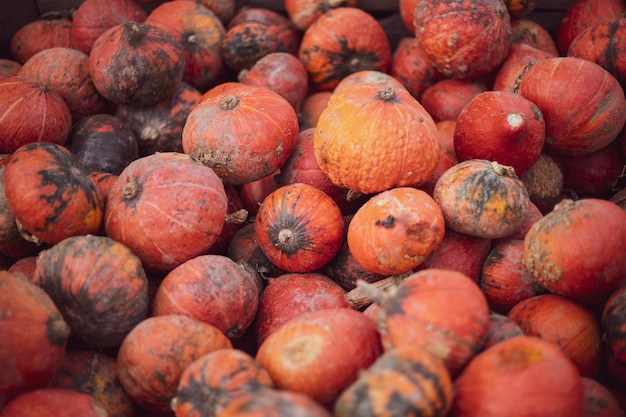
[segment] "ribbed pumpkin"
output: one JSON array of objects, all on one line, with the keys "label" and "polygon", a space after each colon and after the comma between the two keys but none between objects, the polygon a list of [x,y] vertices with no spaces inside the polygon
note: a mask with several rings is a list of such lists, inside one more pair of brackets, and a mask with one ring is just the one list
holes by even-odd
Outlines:
[{"label": "ribbed pumpkin", "polygon": [[515,173],[513,168],[483,159],[471,159],[456,164],[443,173],[437,182],[433,191],[433,198],[440,206],[444,216],[447,227],[457,232],[479,237],[492,238],[497,238],[509,235],[520,227],[529,211],[530,199],[524,186]]},{"label": "ribbed pumpkin", "polygon": [[216,86],[203,95],[200,102],[189,113],[182,134],[182,145],[184,152],[214,170],[226,182],[237,185],[258,180],[273,173],[284,164],[294,148],[299,130],[297,114],[289,102],[277,93],[265,87],[253,86],[235,82],[228,82]]},{"label": "ribbed pumpkin", "polygon": [[11,57],[22,64],[33,55],[39,52],[52,47],[69,47],[71,43],[70,35],[73,24],[72,20],[67,13],[52,11],[33,21],[27,23],[18,28],[11,38],[10,47]]},{"label": "ribbed pumpkin", "polygon": [[406,90],[383,86],[373,83],[367,83],[347,87],[333,95],[318,121],[314,136],[314,151],[319,167],[335,184],[363,194],[371,194],[401,186],[417,186],[427,181],[438,165],[441,152],[438,132],[434,121],[420,103]]},{"label": "ribbed pumpkin", "polygon": [[108,236],[126,245],[138,255],[147,270],[167,272],[186,261],[207,251],[220,235],[225,220],[227,208],[227,199],[223,184],[212,170],[182,153],[165,152],[149,155],[135,160],[124,169],[117,179],[109,193],[105,214],[105,228]]},{"label": "ribbed pumpkin", "polygon": [[6,166],[4,189],[8,204],[20,226],[33,241],[55,244],[68,237],[85,234],[97,234],[100,229],[103,217],[104,200],[93,182],[88,178],[86,169],[80,164],[77,158],[64,147],[48,142],[35,142],[21,147],[15,151]]}]

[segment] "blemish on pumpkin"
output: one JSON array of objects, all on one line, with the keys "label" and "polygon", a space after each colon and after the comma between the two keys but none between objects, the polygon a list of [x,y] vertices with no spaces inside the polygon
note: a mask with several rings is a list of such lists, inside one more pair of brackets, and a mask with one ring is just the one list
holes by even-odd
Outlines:
[{"label": "blemish on pumpkin", "polygon": [[376,226],[381,226],[385,228],[393,228],[395,224],[395,219],[392,215],[388,215],[386,219],[381,220],[377,220],[375,223]]},{"label": "blemish on pumpkin", "polygon": [[60,314],[54,314],[49,316],[48,320],[46,322],[47,334],[47,338],[51,345],[60,346],[64,345],[66,343],[70,333],[70,327],[62,317]]},{"label": "blemish on pumpkin", "polygon": [[319,335],[310,335],[294,338],[286,344],[282,350],[282,355],[291,363],[295,365],[301,365],[310,363],[316,359],[319,348],[323,343],[323,338]]},{"label": "blemish on pumpkin", "polygon": [[513,370],[519,370],[527,368],[529,366],[542,360],[543,356],[540,350],[528,348],[524,348],[520,349],[503,350],[500,355],[500,360],[503,367]]},{"label": "blemish on pumpkin", "polygon": [[124,200],[130,200],[136,198],[138,194],[140,189],[139,184],[135,181],[130,181],[130,182],[126,184],[123,188],[122,192],[122,196]]}]

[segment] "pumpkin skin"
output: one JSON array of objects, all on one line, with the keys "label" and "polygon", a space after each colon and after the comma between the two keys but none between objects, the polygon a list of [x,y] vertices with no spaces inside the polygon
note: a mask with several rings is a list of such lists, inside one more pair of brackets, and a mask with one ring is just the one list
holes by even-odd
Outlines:
[{"label": "pumpkin skin", "polygon": [[451,378],[442,361],[426,349],[404,346],[386,351],[366,370],[360,374],[357,380],[342,392],[333,407],[334,416],[341,417],[358,416],[362,417],[383,415],[400,417],[410,415],[424,415],[444,417],[451,406],[453,395],[453,386]]},{"label": "pumpkin skin", "polygon": [[505,315],[490,311],[488,331],[483,344],[483,350],[487,349],[492,346],[498,343],[513,337],[524,335],[524,333],[518,324]]},{"label": "pumpkin skin", "polygon": [[164,152],[142,157],[129,164],[120,174],[109,193],[106,206],[104,226],[108,236],[128,246],[142,261],[147,271],[160,272],[167,272],[186,261],[206,252],[220,235],[225,220],[228,200],[222,182],[211,169],[191,159],[188,155],[172,152]]},{"label": "pumpkin skin", "polygon": [[25,274],[0,271],[0,302],[2,306],[3,317],[0,321],[0,361],[3,365],[3,370],[0,376],[0,410],[10,401],[26,392],[45,387],[52,379],[61,367],[71,329],[50,297]]},{"label": "pumpkin skin", "polygon": [[333,90],[339,81],[349,74],[363,70],[375,70],[387,73],[391,63],[391,47],[382,25],[373,16],[361,9],[353,7],[339,7],[328,11],[313,22],[305,31],[301,41],[298,56],[305,66],[308,72],[310,81],[317,90]]},{"label": "pumpkin skin", "polygon": [[198,2],[167,2],[161,4],[151,11],[147,18],[145,23],[158,27],[173,36],[183,46],[185,63],[183,74],[183,80],[201,91],[205,91],[216,83],[225,72],[225,65],[221,55],[221,44],[226,32],[223,22],[209,9]]},{"label": "pumpkin skin", "polygon": [[529,210],[530,199],[524,185],[518,178],[512,168],[495,162],[482,159],[472,159],[460,162],[443,173],[437,182],[433,191],[433,198],[440,207],[443,213],[447,227],[457,232],[475,236],[493,239],[509,235],[521,226]]},{"label": "pumpkin skin", "polygon": [[175,397],[181,376],[187,366],[204,355],[220,349],[232,348],[232,343],[220,330],[210,324],[199,321],[187,316],[174,314],[150,317],[138,324],[127,336],[118,350],[117,361],[120,382],[133,401],[147,410],[158,412],[171,412],[171,400]]},{"label": "pumpkin skin", "polygon": [[[314,136],[314,153],[320,169],[337,185],[364,194],[371,194],[403,186],[419,186],[430,178],[439,163],[441,150],[437,128],[433,119],[419,102],[404,89],[395,89],[371,83],[348,86],[333,95],[318,121]],[[345,126],[349,122],[350,130]]]},{"label": "pumpkin skin", "polygon": [[260,296],[258,307],[252,329],[257,347],[276,329],[289,320],[302,314],[327,308],[351,308],[345,297],[345,290],[328,277],[320,273],[285,273],[275,278],[271,278]]},{"label": "pumpkin skin", "polygon": [[120,383],[118,376],[116,357],[97,350],[73,349],[66,352],[61,367],[49,385],[50,388],[71,389],[94,397],[106,411],[110,417],[133,417],[137,415],[134,405]]},{"label": "pumpkin skin", "polygon": [[[14,152],[6,166],[4,188],[8,204],[18,223],[34,241],[52,245],[61,241],[68,237],[86,234],[97,234],[101,227],[104,209],[104,200],[95,185],[88,177],[85,169],[71,152],[62,146],[47,142],[37,142],[22,146]],[[22,190],[32,190],[26,194]]]},{"label": "pumpkin skin", "polygon": [[339,250],[344,238],[343,216],[339,208],[332,198],[314,186],[302,183],[293,183],[279,188],[265,198],[255,218],[255,225],[260,247],[270,261],[283,270],[291,272],[310,272],[319,269],[329,262]]},{"label": "pumpkin skin", "polygon": [[108,112],[112,106],[108,101],[101,96],[94,86],[89,69],[89,58],[87,54],[69,47],[54,47],[39,52],[28,59],[22,66],[18,76],[32,79],[55,91],[62,97],[71,113],[73,123],[77,122],[88,115]]},{"label": "pumpkin skin", "polygon": [[577,369],[556,345],[532,336],[518,336],[501,342],[482,352],[473,359],[455,381],[456,394],[451,409],[451,416],[482,417],[508,416],[517,417],[536,415],[548,415],[556,417],[581,416],[584,408],[583,397],[583,385]]},{"label": "pumpkin skin", "polygon": [[603,307],[601,315],[602,340],[604,341],[605,351],[603,362],[608,372],[617,382],[626,383],[626,370],[624,348],[624,340],[626,317],[626,287],[622,287],[612,292]]},{"label": "pumpkin skin", "polygon": [[227,256],[237,262],[245,262],[258,272],[265,281],[269,278],[276,277],[286,272],[278,267],[269,260],[263,251],[260,246],[255,223],[247,223],[239,230],[234,234],[229,243],[227,249]]},{"label": "pumpkin skin", "polygon": [[0,153],[12,153],[22,146],[31,143],[43,141],[63,145],[66,141],[71,129],[72,123],[71,113],[66,103],[58,93],[35,81],[16,76],[12,77],[0,78],[0,113],[2,117],[0,124]]},{"label": "pumpkin skin", "polygon": [[86,117],[73,125],[66,146],[77,158],[81,163],[93,170],[107,172],[118,176],[126,166],[139,157],[137,141],[133,132],[126,124],[111,114],[95,114]]},{"label": "pumpkin skin", "polygon": [[542,25],[535,21],[528,18],[519,18],[511,21],[512,39],[512,43],[511,47],[521,43],[527,44],[548,54],[553,57],[559,56],[559,52],[555,42],[551,34]]},{"label": "pumpkin skin", "polygon": [[[193,0],[197,3],[200,4],[209,9],[219,18],[224,25],[225,25],[232,19],[235,14],[237,5],[235,0]],[[181,0],[184,1],[190,1],[188,0]]]},{"label": "pumpkin skin", "polygon": [[219,349],[200,357],[186,367],[181,376],[175,397],[172,401],[172,408],[179,417],[191,417],[197,415],[216,415],[222,412],[230,403],[243,396],[261,391],[265,388],[273,388],[273,383],[269,374],[252,356],[238,349]]},{"label": "pumpkin skin", "polygon": [[505,3],[499,0],[462,1],[456,2],[419,0],[415,7],[413,24],[415,28],[415,34],[423,50],[433,65],[448,78],[463,79],[480,78],[497,68],[505,58],[511,43],[511,29],[510,16]]},{"label": "pumpkin skin", "polygon": [[621,41],[626,33],[626,18],[623,17],[598,23],[582,31],[577,37],[573,39],[568,50],[567,55],[591,61],[598,64],[608,71],[618,80],[622,87],[626,86],[626,60],[623,55],[626,48],[625,43]]},{"label": "pumpkin skin", "polygon": [[241,338],[252,322],[256,313],[262,284],[257,279],[256,274],[226,256],[209,254],[195,257],[173,269],[162,279],[153,301],[153,315],[176,314],[184,314],[217,327],[230,339]]},{"label": "pumpkin skin", "polygon": [[486,91],[487,87],[482,81],[476,80],[460,80],[448,78],[438,81],[424,90],[420,98],[420,102],[436,122],[448,120],[456,121],[462,109],[475,97],[479,94]]},{"label": "pumpkin skin", "polygon": [[559,55],[553,55],[537,48],[526,43],[519,43],[511,45],[507,56],[495,74],[492,90],[499,91],[515,92],[516,86],[520,76],[527,66],[535,60],[546,59],[554,57]]},{"label": "pumpkin skin", "polygon": [[[536,104],[544,117],[546,129],[545,145],[548,150],[567,155],[585,154],[601,149],[617,138],[626,121],[626,101],[623,90],[617,80],[606,70],[596,63],[575,57],[557,57],[536,61],[520,77],[517,92],[527,99]],[[589,98],[582,103],[579,99],[581,95]]]},{"label": "pumpkin skin", "polygon": [[581,376],[597,378],[599,374],[602,358],[600,321],[593,310],[577,302],[555,294],[542,294],[521,300],[507,314],[510,319],[517,323],[526,335],[538,337],[542,339],[556,344],[577,368]]},{"label": "pumpkin skin", "polygon": [[454,133],[454,141],[455,153],[459,161],[471,159],[484,159],[494,161],[512,167],[518,177],[526,172],[537,162],[543,149],[545,140],[545,123],[543,115],[537,106],[529,100],[513,92],[495,91],[484,91],[473,97],[460,111]]},{"label": "pumpkin skin", "polygon": [[306,395],[297,392],[265,388],[235,400],[220,413],[220,417],[289,417],[293,416],[304,417],[331,417],[332,415],[328,409]]},{"label": "pumpkin skin", "polygon": [[73,22],[69,17],[62,14],[50,14],[28,23],[20,27],[12,36],[10,44],[11,57],[21,64],[25,63],[28,59],[37,53],[46,49],[54,47],[70,47],[71,42],[70,37]]},{"label": "pumpkin skin", "polygon": [[282,166],[290,155],[294,147],[299,131],[297,114],[289,102],[277,93],[265,87],[253,86],[235,82],[228,82],[216,86],[203,95],[200,102],[189,113],[182,134],[182,144],[184,152],[214,170],[218,176],[228,183],[238,185],[258,180],[273,173]]},{"label": "pumpkin skin", "polygon": [[440,245],[445,233],[445,226],[442,212],[433,199],[423,191],[410,187],[397,187],[376,195],[362,205],[354,215],[348,227],[347,240],[352,256],[368,271],[384,275],[398,274],[411,270],[420,264]]},{"label": "pumpkin skin", "polygon": [[[609,294],[623,283],[626,269],[626,259],[621,255],[626,248],[626,212],[617,205],[602,199],[587,198],[575,201],[567,199],[557,204],[552,211],[534,224],[528,232],[524,241],[524,254],[523,263],[538,283],[551,292],[594,305],[603,305]],[[611,230],[611,233],[603,234],[601,239],[596,238],[598,231]]]},{"label": "pumpkin skin", "polygon": [[276,92],[288,101],[297,113],[300,112],[302,103],[308,92],[308,75],[306,69],[300,60],[292,54],[285,52],[273,52],[266,55],[254,63],[250,69],[245,69],[239,72],[237,79],[243,84],[264,87]]},{"label": "pumpkin skin", "polygon": [[318,18],[329,10],[339,7],[355,7],[357,2],[356,0],[286,0],[284,4],[285,11],[290,19],[298,29],[304,31]]},{"label": "pumpkin skin", "polygon": [[115,116],[123,122],[132,130],[138,145],[139,156],[146,156],[158,152],[176,152],[183,153],[182,142],[182,132],[187,118],[191,110],[200,100],[202,95],[198,89],[183,81],[177,87],[172,97],[166,99],[152,106],[144,106],[120,105],[116,107]]},{"label": "pumpkin skin", "polygon": [[12,59],[6,58],[0,58],[0,77],[6,77],[17,76],[21,68],[22,64]]},{"label": "pumpkin skin", "polygon": [[100,417],[108,415],[106,409],[96,400],[88,394],[77,392],[71,389],[53,388],[43,388],[24,393],[9,403],[2,412],[2,417],[33,417],[41,415],[45,413],[52,413],[59,417]]},{"label": "pumpkin skin", "polygon": [[315,127],[323,110],[326,108],[332,94],[331,91],[310,92],[305,98],[301,106],[301,110],[299,115],[300,131],[303,131]]},{"label": "pumpkin skin", "polygon": [[172,35],[151,24],[128,21],[112,27],[102,34],[94,41],[89,57],[89,66],[94,84],[99,93],[113,103],[143,106],[153,105],[173,95],[177,86],[182,80],[184,73],[185,58],[182,45]]},{"label": "pumpkin skin", "polygon": [[596,379],[587,377],[582,377],[585,400],[585,412],[584,417],[598,416],[601,417],[624,417],[624,410],[621,406],[616,397],[605,384]]},{"label": "pumpkin skin", "polygon": [[426,269],[411,274],[398,284],[393,290],[376,301],[381,307],[382,317],[379,324],[385,345],[386,350],[405,346],[415,348],[425,348],[443,361],[452,378],[456,378],[462,370],[482,348],[482,344],[488,328],[489,320],[489,310],[487,301],[476,283],[460,272],[441,269]]},{"label": "pumpkin skin", "polygon": [[621,0],[575,0],[563,14],[559,23],[556,29],[555,37],[555,41],[561,55],[567,55],[570,46],[573,40],[584,30],[601,22],[626,16],[626,6]]},{"label": "pumpkin skin", "polygon": [[382,86],[390,86],[395,89],[404,88],[404,84],[389,74],[375,70],[362,70],[348,75],[341,79],[337,85],[333,90],[333,93],[339,91],[343,88],[356,84],[369,83],[374,83],[379,84]]},{"label": "pumpkin skin", "polygon": [[68,238],[41,252],[38,256],[34,279],[50,296],[60,309],[72,330],[72,334],[94,348],[114,348],[119,346],[127,333],[148,315],[148,286],[146,274],[138,257],[124,245],[105,236],[82,235]]},{"label": "pumpkin skin", "polygon": [[147,16],[147,14],[141,6],[134,1],[130,0],[84,0],[78,6],[73,14],[70,32],[71,47],[79,50],[89,55],[94,42],[99,36],[112,27],[127,21],[144,22]]},{"label": "pumpkin skin", "polygon": [[409,32],[413,35],[415,34],[415,27],[413,23],[415,9],[418,3],[418,0],[400,0],[398,6],[400,17],[404,25]]},{"label": "pumpkin skin", "polygon": [[[326,407],[331,407],[341,392],[357,379],[358,373],[371,365],[383,353],[379,333],[374,322],[360,312],[349,308],[331,308],[314,311],[294,318],[285,323],[270,334],[260,346],[255,359],[267,370],[278,389],[302,393]],[[337,351],[343,352],[338,356]]]},{"label": "pumpkin skin", "polygon": [[418,40],[414,37],[402,37],[399,41],[392,55],[390,75],[402,82],[405,87],[416,99],[420,99],[422,94],[427,88],[443,78],[443,74],[434,67],[422,49]]}]

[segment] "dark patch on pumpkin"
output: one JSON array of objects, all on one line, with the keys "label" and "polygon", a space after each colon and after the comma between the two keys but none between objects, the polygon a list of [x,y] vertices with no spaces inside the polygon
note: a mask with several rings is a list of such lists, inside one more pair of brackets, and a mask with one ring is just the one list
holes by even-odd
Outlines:
[{"label": "dark patch on pumpkin", "polygon": [[622,291],[620,295],[608,301],[607,302],[606,309],[602,317],[603,339],[606,345],[606,353],[609,359],[619,366],[626,367],[626,361],[623,360],[623,355],[618,358],[619,348],[617,345],[626,341],[626,331],[623,324],[626,323],[626,292]]},{"label": "dark patch on pumpkin", "polygon": [[[602,65],[606,70],[616,77],[616,78],[623,86],[624,82],[620,75],[620,72],[617,67],[616,60],[618,53],[618,49],[614,46],[618,43],[613,41],[619,39],[616,34],[622,23],[621,19],[616,19],[608,23],[607,46],[604,51],[604,62]],[[595,34],[592,30],[591,35]]]},{"label": "dark patch on pumpkin", "polygon": [[267,25],[257,22],[245,22],[230,29],[226,35],[222,43],[222,55],[227,65],[232,69],[238,71],[244,69],[251,69],[252,65],[264,56],[275,51],[275,46],[276,40],[269,35]]},{"label": "dark patch on pumpkin", "polygon": [[375,223],[376,226],[381,226],[385,228],[393,228],[395,224],[395,220],[394,216],[390,215],[388,215],[385,219],[381,220],[377,220]]},{"label": "dark patch on pumpkin", "polygon": [[70,329],[60,313],[51,313],[46,322],[47,338],[51,345],[60,347],[65,346],[68,340],[70,333]]}]

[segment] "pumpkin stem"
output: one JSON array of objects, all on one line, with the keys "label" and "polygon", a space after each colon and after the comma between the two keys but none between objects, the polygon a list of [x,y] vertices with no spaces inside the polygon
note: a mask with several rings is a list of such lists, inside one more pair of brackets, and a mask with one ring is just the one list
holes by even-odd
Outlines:
[{"label": "pumpkin stem", "polygon": [[188,44],[190,44],[194,45],[198,43],[198,37],[194,34],[190,34],[187,38],[186,40]]},{"label": "pumpkin stem", "polygon": [[278,241],[283,245],[290,245],[294,243],[295,237],[293,230],[289,229],[281,229],[278,234]]},{"label": "pumpkin stem", "polygon": [[226,96],[219,105],[220,109],[225,110],[231,110],[235,108],[239,103],[239,99],[235,96],[231,94],[227,96]]},{"label": "pumpkin stem", "polygon": [[520,127],[523,123],[523,117],[518,113],[511,113],[507,115],[507,121],[510,126],[514,128],[516,128]]},{"label": "pumpkin stem", "polygon": [[123,199],[126,200],[130,200],[136,197],[139,191],[139,187],[136,181],[131,181],[124,186],[122,191]]},{"label": "pumpkin stem", "polygon": [[397,98],[397,94],[394,88],[390,86],[388,86],[379,91],[379,98],[385,101],[389,101],[393,100]]},{"label": "pumpkin stem", "polygon": [[352,190],[348,190],[346,194],[346,199],[349,203],[350,202],[354,201],[363,195],[363,193],[356,191]]},{"label": "pumpkin stem", "polygon": [[517,178],[517,174],[516,176],[515,170],[512,166],[502,165],[495,161],[491,161],[491,166],[494,171],[497,175],[515,178]]},{"label": "pumpkin stem", "polygon": [[29,242],[33,243],[38,246],[43,244],[44,242],[43,241],[26,230],[21,223],[17,219],[15,220],[18,231],[18,232],[23,239]]},{"label": "pumpkin stem", "polygon": [[152,141],[156,140],[159,136],[159,133],[157,129],[152,126],[147,126],[143,127],[140,133],[140,139],[144,140],[145,141]]},{"label": "pumpkin stem", "polygon": [[346,4],[347,3],[346,0],[326,0],[326,4],[327,8],[336,8]]},{"label": "pumpkin stem", "polygon": [[247,219],[248,214],[248,210],[242,209],[238,210],[238,211],[228,214],[225,219],[225,223],[228,224],[240,224],[244,223]]},{"label": "pumpkin stem", "polygon": [[369,283],[363,280],[357,280],[355,288],[349,291],[346,295],[346,299],[351,306],[356,309],[361,309],[373,303],[377,304],[382,308],[395,293],[397,286],[414,271],[411,270],[404,273],[389,276],[373,283]]}]

